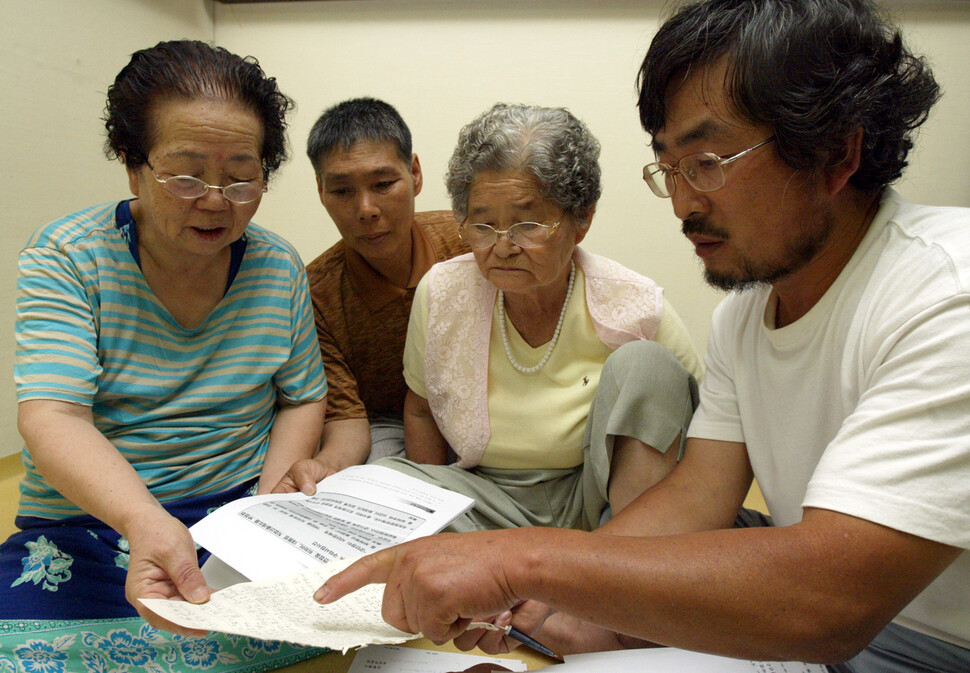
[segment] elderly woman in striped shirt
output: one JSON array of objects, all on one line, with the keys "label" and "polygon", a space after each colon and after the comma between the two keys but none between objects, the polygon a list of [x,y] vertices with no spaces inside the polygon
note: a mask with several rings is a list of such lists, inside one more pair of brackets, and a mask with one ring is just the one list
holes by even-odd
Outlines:
[{"label": "elderly woman in striped shirt", "polygon": [[312,456],[321,435],[326,388],[303,267],[295,250],[285,240],[251,223],[269,178],[285,158],[285,114],[292,105],[255,61],[199,42],[177,41],[136,52],[109,89],[105,117],[107,154],[124,162],[133,199],[99,205],[77,212],[38,230],[21,253],[19,263],[16,380],[25,469],[16,533],[0,549],[1,652],[13,652],[20,660],[51,663],[44,670],[109,670],[132,665],[160,671],[231,664],[241,672],[246,658],[280,661],[306,655],[284,645],[229,642],[227,638],[171,639],[135,617],[141,597],[206,601],[209,593],[188,527],[214,507],[252,491],[270,490],[294,461]]}]

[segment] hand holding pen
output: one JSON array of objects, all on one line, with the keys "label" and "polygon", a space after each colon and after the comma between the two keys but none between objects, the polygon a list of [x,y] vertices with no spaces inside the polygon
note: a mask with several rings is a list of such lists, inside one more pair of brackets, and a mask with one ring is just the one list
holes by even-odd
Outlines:
[{"label": "hand holding pen", "polygon": [[534,650],[552,658],[562,661],[562,657],[558,655],[549,648],[533,638],[517,629],[510,624],[503,627],[488,622],[474,621],[468,624],[468,629],[476,629],[480,628],[492,631],[499,631],[503,632],[510,637]]}]

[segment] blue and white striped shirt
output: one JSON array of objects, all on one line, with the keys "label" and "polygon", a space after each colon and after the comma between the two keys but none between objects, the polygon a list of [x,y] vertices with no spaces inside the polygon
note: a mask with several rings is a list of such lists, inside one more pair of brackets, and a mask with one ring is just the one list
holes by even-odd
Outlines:
[{"label": "blue and white striped shirt", "polygon": [[[16,326],[17,348],[15,371],[18,401],[39,399],[56,400],[92,407],[95,425],[131,463],[153,493],[162,502],[223,491],[258,476],[265,455],[278,397],[295,404],[323,399],[326,387],[304,268],[295,250],[284,239],[252,223],[247,227],[245,252],[238,272],[220,303],[200,326],[189,330],[178,324],[151,291],[115,218],[117,203],[108,203],[74,213],[39,230],[20,254]],[[26,475],[22,483],[19,515],[58,519],[82,513],[44,481],[24,448]]]}]

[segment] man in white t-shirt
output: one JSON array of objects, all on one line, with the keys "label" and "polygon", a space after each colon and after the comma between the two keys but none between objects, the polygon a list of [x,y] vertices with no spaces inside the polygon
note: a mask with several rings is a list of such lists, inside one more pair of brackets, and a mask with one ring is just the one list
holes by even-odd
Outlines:
[{"label": "man in white t-shirt", "polygon": [[[465,630],[470,617],[511,623],[559,651],[627,646],[643,640],[744,658],[825,662],[837,670],[873,673],[970,670],[970,439],[970,210],[912,205],[888,187],[903,171],[914,133],[940,95],[927,65],[904,48],[898,34],[866,0],[705,0],[678,10],[657,33],[640,70],[640,120],[652,139],[657,161],[644,167],[644,178],[657,196],[668,197],[712,284],[732,292],[715,312],[699,409],[694,416],[684,458],[674,471],[596,533],[527,529],[435,539],[373,555],[327,584],[317,595],[328,602],[366,581],[387,581],[383,615],[394,626],[494,651],[513,645],[500,634]],[[754,476],[774,517],[775,527],[729,529]],[[549,619],[538,601],[560,611]]]}]

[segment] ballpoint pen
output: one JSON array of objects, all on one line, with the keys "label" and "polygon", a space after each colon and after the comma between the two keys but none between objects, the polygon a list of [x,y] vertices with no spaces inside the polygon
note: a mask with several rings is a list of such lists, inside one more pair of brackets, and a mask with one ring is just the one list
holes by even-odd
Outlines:
[{"label": "ballpoint pen", "polygon": [[488,622],[473,621],[468,624],[468,629],[482,628],[493,631],[501,631],[510,637],[527,646],[545,655],[561,661],[564,659],[547,647],[530,636],[510,625],[502,627]]}]

